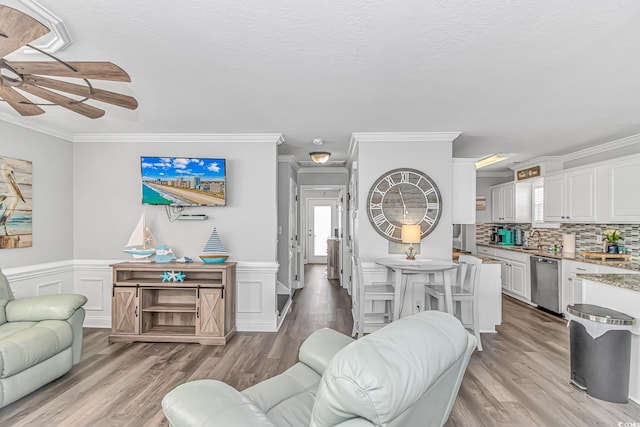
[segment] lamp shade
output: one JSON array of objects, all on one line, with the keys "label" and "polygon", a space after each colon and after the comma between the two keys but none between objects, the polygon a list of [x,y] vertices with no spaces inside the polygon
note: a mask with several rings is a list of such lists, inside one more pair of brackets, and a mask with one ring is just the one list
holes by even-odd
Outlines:
[{"label": "lamp shade", "polygon": [[401,230],[401,237],[402,243],[411,243],[409,244],[419,243],[421,239],[421,230],[420,225],[411,225],[403,224]]},{"label": "lamp shade", "polygon": [[311,152],[309,154],[313,162],[317,164],[322,164],[326,163],[329,159],[332,153],[328,152]]}]

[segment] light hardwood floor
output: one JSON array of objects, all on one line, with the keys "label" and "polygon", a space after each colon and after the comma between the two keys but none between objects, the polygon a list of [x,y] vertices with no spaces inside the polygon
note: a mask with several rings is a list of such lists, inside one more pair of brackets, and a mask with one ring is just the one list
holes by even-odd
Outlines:
[{"label": "light hardwood floor", "polygon": [[[278,333],[238,333],[227,346],[202,346],[197,344],[123,343],[107,344],[108,329],[85,329],[83,359],[70,373],[13,404],[0,410],[0,426],[167,426],[160,405],[161,398],[175,386],[189,380],[204,378],[219,379],[241,389],[281,372],[296,362],[299,344],[313,331],[322,327],[329,327],[351,334],[350,297],[335,281],[324,279],[324,266],[309,266],[306,272],[306,287],[296,293],[292,310]],[[619,426],[618,422],[640,424],[640,405],[633,403],[622,405],[599,401],[576,391],[567,384],[569,367],[568,334],[565,322],[505,296],[503,302],[503,323],[496,334],[483,334],[483,352],[474,353],[447,426]]]}]

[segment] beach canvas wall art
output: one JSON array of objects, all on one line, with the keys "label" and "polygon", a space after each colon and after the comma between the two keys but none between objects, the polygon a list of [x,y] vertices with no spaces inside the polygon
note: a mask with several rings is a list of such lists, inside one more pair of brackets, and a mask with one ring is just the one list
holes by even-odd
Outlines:
[{"label": "beach canvas wall art", "polygon": [[32,247],[32,162],[8,157],[0,155],[0,249]]}]

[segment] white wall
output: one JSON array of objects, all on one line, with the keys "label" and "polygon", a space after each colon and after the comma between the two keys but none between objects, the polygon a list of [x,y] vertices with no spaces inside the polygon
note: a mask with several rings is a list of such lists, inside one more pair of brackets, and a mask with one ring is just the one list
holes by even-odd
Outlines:
[{"label": "white wall", "polygon": [[358,224],[358,249],[359,257],[366,259],[389,256],[388,251],[388,241],[374,230],[368,219],[366,201],[369,190],[377,178],[385,172],[397,168],[412,168],[422,171],[431,177],[439,188],[443,201],[441,217],[435,229],[420,242],[420,256],[426,258],[445,258],[450,259],[452,247],[452,147],[451,141],[445,142],[426,141],[418,142],[401,142],[390,140],[381,142],[375,141],[360,141],[358,145]]},{"label": "white wall", "polygon": [[0,155],[31,161],[33,168],[33,246],[28,248],[0,249],[0,268],[20,267],[28,265],[66,260],[73,257],[73,221],[74,217],[73,206],[72,143],[4,122],[0,122]]},{"label": "white wall", "polygon": [[[187,256],[196,259],[215,225],[232,261],[276,262],[277,155],[275,142],[201,141],[181,140],[177,135],[173,141],[154,142],[152,135],[147,141],[137,138],[131,141],[119,140],[76,142],[74,148],[75,250],[75,259],[129,259],[122,251],[143,210],[158,244],[168,244],[178,257]],[[141,201],[140,156],[195,157],[225,158],[227,170],[227,206],[188,208],[185,213],[204,213],[210,217],[205,221],[169,221],[163,206],[142,206]]]}]

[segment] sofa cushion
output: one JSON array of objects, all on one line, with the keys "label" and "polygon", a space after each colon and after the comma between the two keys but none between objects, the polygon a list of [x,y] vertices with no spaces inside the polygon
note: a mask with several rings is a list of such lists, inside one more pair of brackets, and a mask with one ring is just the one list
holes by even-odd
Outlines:
[{"label": "sofa cushion", "polygon": [[0,378],[5,378],[20,372],[53,356],[71,346],[73,337],[71,325],[65,321],[57,320],[48,320],[35,323],[31,322],[20,322],[6,323],[0,326]]},{"label": "sofa cushion", "polygon": [[330,362],[320,382],[310,426],[334,426],[355,417],[364,418],[376,425],[387,425],[419,400],[424,393],[453,365],[464,356],[468,345],[468,334],[460,323],[446,312],[428,311],[403,318],[345,347]]},{"label": "sofa cushion", "polygon": [[245,390],[241,393],[250,398],[268,417],[273,423],[279,426],[307,426],[309,422],[317,388],[321,376],[314,370],[302,363],[298,363],[281,374],[263,381]]}]

